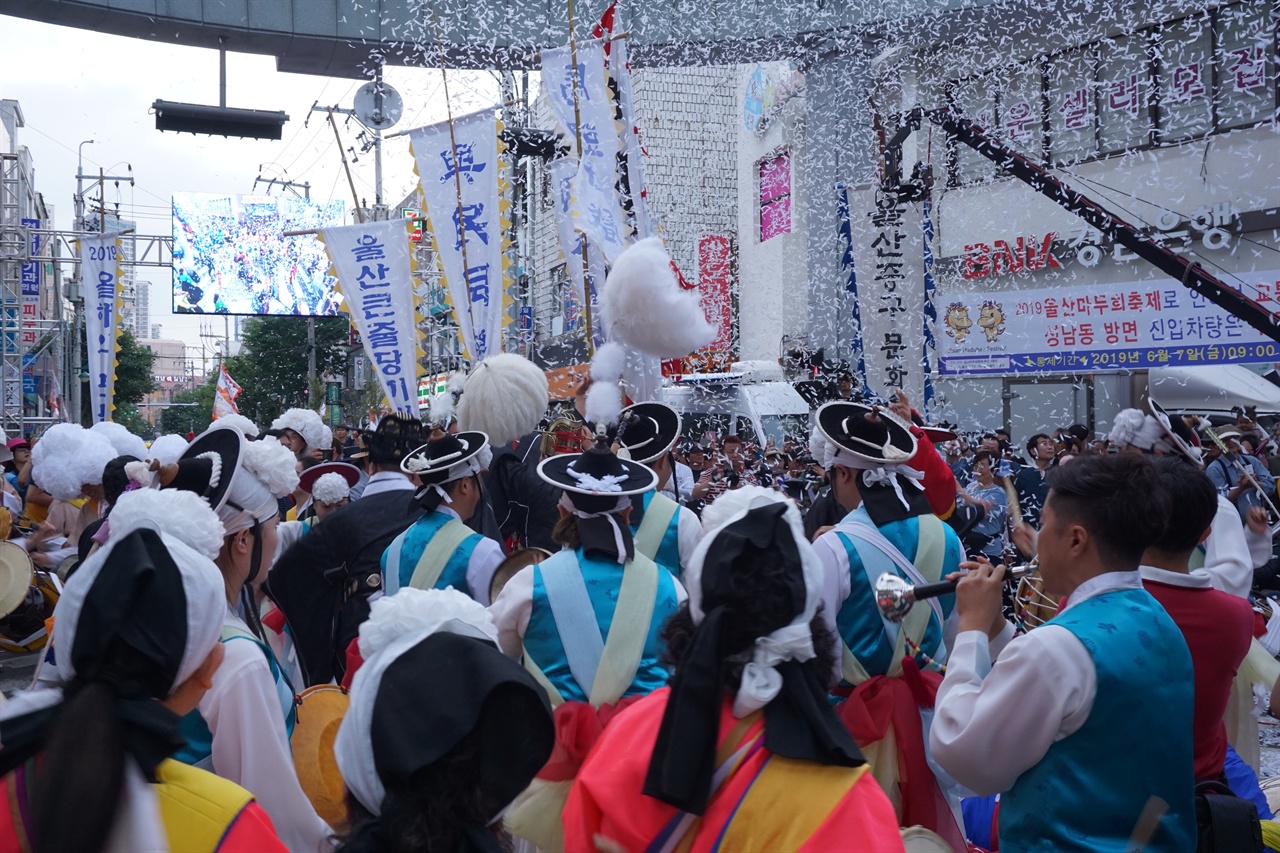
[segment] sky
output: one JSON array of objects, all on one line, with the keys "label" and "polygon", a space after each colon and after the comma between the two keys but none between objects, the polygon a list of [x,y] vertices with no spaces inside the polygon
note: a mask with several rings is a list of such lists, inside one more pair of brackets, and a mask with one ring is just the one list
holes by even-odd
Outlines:
[{"label": "sky", "polygon": [[[227,54],[227,106],[282,111],[290,115],[279,142],[157,132],[150,109],[155,100],[218,105],[218,51],[101,34],[0,15],[0,97],[18,100],[27,125],[18,131],[18,143],[30,149],[36,174],[36,188],[54,208],[57,229],[73,228],[78,145],[83,139],[83,166],[85,174],[127,175],[130,164],[136,185],[106,183],[106,207],[137,223],[139,235],[170,235],[170,205],[173,192],[251,193],[258,175],[311,183],[312,198],[352,201],[334,134],[323,114],[308,115],[313,103],[350,108],[356,90],[367,81],[276,72],[274,57],[235,53]],[[402,120],[389,133],[443,121],[447,114],[439,69],[387,67],[385,79],[400,92],[405,105]],[[151,321],[163,325],[163,336],[198,344],[204,318],[171,314],[169,269],[139,267],[136,279],[152,282]],[[406,136],[383,142],[383,202],[396,206],[413,189],[415,180]],[[448,85],[454,114],[498,103],[498,85],[491,73],[450,71]],[[360,153],[355,137],[363,129],[354,119],[338,124],[344,147],[357,146],[352,175],[358,195],[374,202],[374,155]],[[213,320],[213,332],[221,337],[223,323]],[[97,196],[96,183],[85,196]]]}]

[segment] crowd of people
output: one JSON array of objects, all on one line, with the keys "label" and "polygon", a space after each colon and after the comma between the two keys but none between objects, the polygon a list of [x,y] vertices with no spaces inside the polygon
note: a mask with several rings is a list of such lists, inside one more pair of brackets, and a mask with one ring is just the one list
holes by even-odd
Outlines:
[{"label": "crowd of people", "polygon": [[[925,423],[903,394],[885,407],[840,399],[816,410],[811,435],[757,448],[734,436],[685,436],[681,415],[660,400],[626,403],[617,384],[586,381],[574,410],[550,409],[545,374],[521,356],[499,355],[478,365],[457,395],[441,395],[422,420],[388,414],[367,429],[330,428],[312,411],[291,408],[265,428],[232,414],[192,440],[165,436],[148,446],[114,424],[54,426],[36,441],[10,440],[2,496],[15,544],[51,584],[49,636],[18,638],[44,650],[35,683],[0,706],[1,848],[31,850],[555,851],[740,850],[1260,850],[1280,843],[1259,771],[1258,723],[1280,675],[1280,609],[1262,592],[1275,577],[1273,439],[1244,414],[1225,425],[1162,410],[1123,410],[1104,436],[1073,424],[1013,442],[1002,430],[975,437]],[[1033,562],[1035,607],[1006,583],[1006,566]]]}]

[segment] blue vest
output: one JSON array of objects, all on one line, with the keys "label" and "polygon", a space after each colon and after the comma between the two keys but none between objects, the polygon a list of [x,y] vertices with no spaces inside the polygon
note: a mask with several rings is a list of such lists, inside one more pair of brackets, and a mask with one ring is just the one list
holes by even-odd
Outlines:
[{"label": "blue vest", "polygon": [[[224,626],[221,642],[226,643],[236,640],[249,641],[258,646],[266,657],[276,689],[286,727],[286,734],[291,737],[296,723],[296,705],[294,693],[269,646],[252,636],[235,627]],[[212,756],[212,733],[200,712],[197,708],[180,719],[180,730],[187,743],[172,757],[177,761],[191,765],[200,765]]]},{"label": "blue vest", "polygon": [[1088,718],[1080,730],[1052,745],[1042,760],[1020,776],[1001,800],[999,847],[1005,853],[1028,851],[1099,853],[1125,850],[1141,812],[1151,797],[1159,797],[1169,806],[1145,851],[1183,853],[1197,849],[1192,746],[1193,674],[1191,657],[1180,630],[1154,598],[1141,588],[1106,592],[1069,608],[1046,623],[1070,630],[1090,653],[1097,672],[1097,694]]},{"label": "blue vest", "polygon": [[[655,555],[649,555],[654,562],[678,578],[682,577],[683,567],[680,560],[679,543],[679,526],[682,508],[678,508],[669,523]],[[644,517],[656,492],[650,491],[642,494],[642,512],[638,514],[633,511],[631,516],[634,521],[630,526],[633,536],[637,534]]]},{"label": "blue vest", "polygon": [[[848,556],[850,571],[850,592],[837,614],[837,628],[843,640],[870,676],[886,675],[893,663],[893,652],[899,626],[883,619],[876,603],[874,581],[881,573],[893,573],[910,582],[889,558],[873,546],[861,541],[855,546],[854,537],[847,529],[837,526],[834,531]],[[913,517],[888,523],[876,528],[914,565],[920,544],[920,523]],[[928,627],[920,644],[922,650],[940,663],[946,660],[942,626],[935,614],[931,615]],[[958,570],[963,552],[958,536],[945,522],[941,527],[945,540],[942,576]],[[864,508],[860,507],[846,516],[846,520],[858,520],[864,524],[874,526]],[[938,597],[944,617],[949,616],[955,601],[954,594]],[[863,553],[872,562],[864,564]],[[928,606],[924,601],[915,606]],[[930,576],[929,581],[939,580]]]},{"label": "blue vest", "polygon": [[[424,514],[407,529],[401,550],[400,565],[394,568],[398,571],[398,588],[408,588],[418,562],[434,536],[454,517],[444,512],[432,511]],[[440,589],[452,587],[472,597],[472,593],[467,580],[467,571],[472,554],[479,543],[484,537],[478,532],[465,539],[449,559],[433,588]],[[381,568],[384,579],[390,569],[387,565],[389,549],[381,557]]]},{"label": "blue vest", "polygon": [[[581,548],[574,551],[561,551],[534,567],[534,583],[531,613],[524,637],[525,651],[566,701],[586,702],[589,698],[573,677],[542,579],[542,567],[554,561],[574,561],[582,573],[602,637],[607,638],[613,617],[624,568],[621,564],[583,555]],[[642,658],[631,686],[624,692],[624,696],[645,695],[666,685],[670,673],[658,662],[666,648],[659,638],[660,627],[678,608],[674,578],[666,571],[658,573],[658,589]]]}]

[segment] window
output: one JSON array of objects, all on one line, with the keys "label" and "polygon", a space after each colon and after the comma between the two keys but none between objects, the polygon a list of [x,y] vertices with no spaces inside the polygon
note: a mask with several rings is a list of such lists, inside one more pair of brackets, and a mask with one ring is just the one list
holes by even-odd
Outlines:
[{"label": "window", "polygon": [[1217,129],[1240,127],[1271,119],[1276,107],[1275,94],[1276,75],[1275,24],[1269,13],[1270,3],[1254,1],[1222,6],[1215,12],[1217,23],[1216,77]]},{"label": "window", "polygon": [[550,295],[549,328],[552,336],[557,336],[566,332],[566,311],[573,301],[572,298],[565,299],[570,290],[567,265],[560,264],[552,268],[550,279]]},{"label": "window", "polygon": [[760,195],[760,212],[759,223],[760,241],[764,242],[779,234],[791,233],[791,173],[790,156],[788,152],[782,152],[776,155],[761,160],[758,167]]},{"label": "window", "polygon": [[1160,138],[1163,143],[1203,136],[1212,130],[1213,124],[1211,91],[1213,87],[1212,49],[1213,45],[1212,21],[1208,15],[1194,15],[1168,25],[1161,30],[1155,50],[1158,62],[1157,82],[1160,101]]}]

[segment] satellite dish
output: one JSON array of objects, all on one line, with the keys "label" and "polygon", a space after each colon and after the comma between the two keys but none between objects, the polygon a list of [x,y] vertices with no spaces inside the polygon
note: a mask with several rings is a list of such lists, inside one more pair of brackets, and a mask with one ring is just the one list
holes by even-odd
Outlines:
[{"label": "satellite dish", "polygon": [[367,83],[358,90],[354,99],[354,113],[357,119],[368,128],[376,130],[385,130],[391,128],[400,120],[403,110],[402,98],[394,88],[384,82],[377,81]]}]

